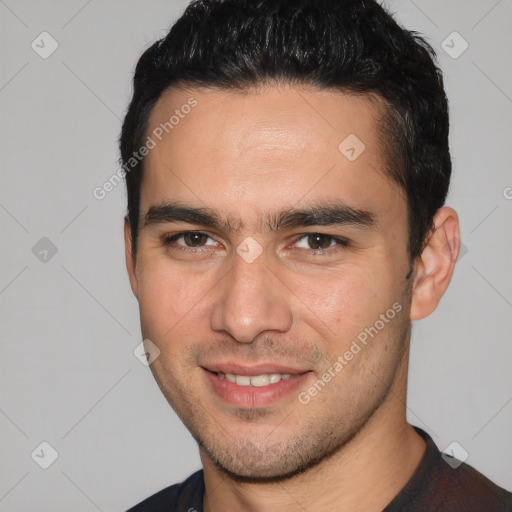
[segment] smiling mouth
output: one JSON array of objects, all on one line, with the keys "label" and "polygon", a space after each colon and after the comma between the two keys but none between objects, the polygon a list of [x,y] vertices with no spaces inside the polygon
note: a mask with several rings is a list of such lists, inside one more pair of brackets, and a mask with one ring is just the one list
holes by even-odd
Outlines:
[{"label": "smiling mouth", "polygon": [[[223,402],[238,408],[251,409],[267,407],[292,394],[309,381],[314,372],[284,367],[279,368],[274,365],[265,365],[249,367],[245,367],[234,365],[219,365],[219,367],[209,369],[202,367],[203,373],[210,388]],[[238,373],[231,373],[237,369]]]}]

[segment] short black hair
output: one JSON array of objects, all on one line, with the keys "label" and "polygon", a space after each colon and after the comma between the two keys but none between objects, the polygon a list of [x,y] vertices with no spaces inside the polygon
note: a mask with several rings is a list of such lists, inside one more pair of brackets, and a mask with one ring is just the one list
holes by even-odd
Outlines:
[{"label": "short black hair", "polygon": [[[451,176],[451,163],[448,140],[449,125],[448,104],[434,50],[418,32],[404,30],[376,0],[196,0],[191,3],[166,36],[149,47],[139,59],[133,81],[133,95],[122,128],[120,139],[121,164],[125,170],[132,155],[144,145],[149,117],[158,99],[169,88],[191,86],[230,90],[246,90],[267,84],[311,85],[318,88],[373,95],[381,99],[386,111],[380,122],[383,150],[386,157],[386,173],[405,190],[408,208],[409,252],[412,261],[420,254],[431,228],[435,213],[445,202]],[[132,235],[132,251],[136,256],[141,181],[144,163],[142,159],[126,173],[128,214]]]}]

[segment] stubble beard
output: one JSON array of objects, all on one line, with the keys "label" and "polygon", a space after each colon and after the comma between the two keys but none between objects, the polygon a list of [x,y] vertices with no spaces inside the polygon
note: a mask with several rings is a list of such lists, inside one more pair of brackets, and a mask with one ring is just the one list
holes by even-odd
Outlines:
[{"label": "stubble beard", "polygon": [[[182,419],[199,446],[202,457],[207,457],[220,471],[233,480],[240,482],[280,482],[301,474],[328,460],[340,452],[355,439],[383,404],[389,397],[395,379],[391,377],[373,398],[373,404],[354,417],[335,416],[323,418],[312,418],[303,425],[297,435],[288,439],[272,442],[271,436],[260,439],[236,439],[221,430],[220,424],[212,418],[207,426],[199,427],[196,414]],[[241,420],[248,425],[260,423],[273,412],[267,409],[255,410],[239,409],[234,415],[238,424]],[[407,368],[408,343],[410,331],[410,324],[396,333],[399,340],[399,348],[393,370],[397,369],[404,364]],[[282,425],[295,425],[294,415],[307,413],[307,404],[304,411],[296,409],[282,420]],[[280,424],[274,430],[278,433]]]}]

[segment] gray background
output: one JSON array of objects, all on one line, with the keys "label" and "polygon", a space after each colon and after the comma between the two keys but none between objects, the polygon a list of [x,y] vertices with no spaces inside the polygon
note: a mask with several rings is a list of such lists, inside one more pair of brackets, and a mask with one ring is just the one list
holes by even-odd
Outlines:
[{"label": "gray background", "polygon": [[[200,467],[196,445],[163,398],[148,369],[132,353],[140,342],[138,309],[127,280],[123,259],[122,220],[125,209],[125,186],[119,185],[100,202],[91,193],[117,170],[117,139],[131,90],[131,78],[137,58],[150,43],[161,36],[188,3],[184,0],[31,1],[0,0],[0,152],[1,156],[0,221],[1,232],[0,299],[2,350],[0,361],[0,511],[122,511],[156,491],[183,478]],[[424,33],[438,52],[451,105],[454,176],[448,203],[460,212],[464,249],[451,286],[436,313],[414,325],[408,410],[409,420],[429,432],[442,450],[455,440],[469,453],[467,461],[502,486],[512,488],[512,377],[510,372],[512,319],[512,199],[511,146],[512,118],[512,2],[508,0],[397,0],[386,2],[408,28]],[[45,60],[30,47],[33,40],[46,52],[52,44],[41,32],[48,31],[60,47]],[[47,448],[30,455],[45,440],[60,454],[47,470],[36,464],[51,455]],[[457,59],[447,55],[461,52],[464,42],[451,32],[456,31],[470,44]]]}]

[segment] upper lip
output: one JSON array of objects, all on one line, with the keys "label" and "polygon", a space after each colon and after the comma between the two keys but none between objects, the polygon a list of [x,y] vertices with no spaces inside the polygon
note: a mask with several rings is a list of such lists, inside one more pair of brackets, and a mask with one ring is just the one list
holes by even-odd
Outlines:
[{"label": "upper lip", "polygon": [[275,363],[264,363],[252,365],[246,365],[235,363],[212,363],[201,367],[211,372],[238,375],[253,376],[276,373],[283,374],[289,374],[296,375],[308,372],[310,370],[282,365],[278,365]]}]

